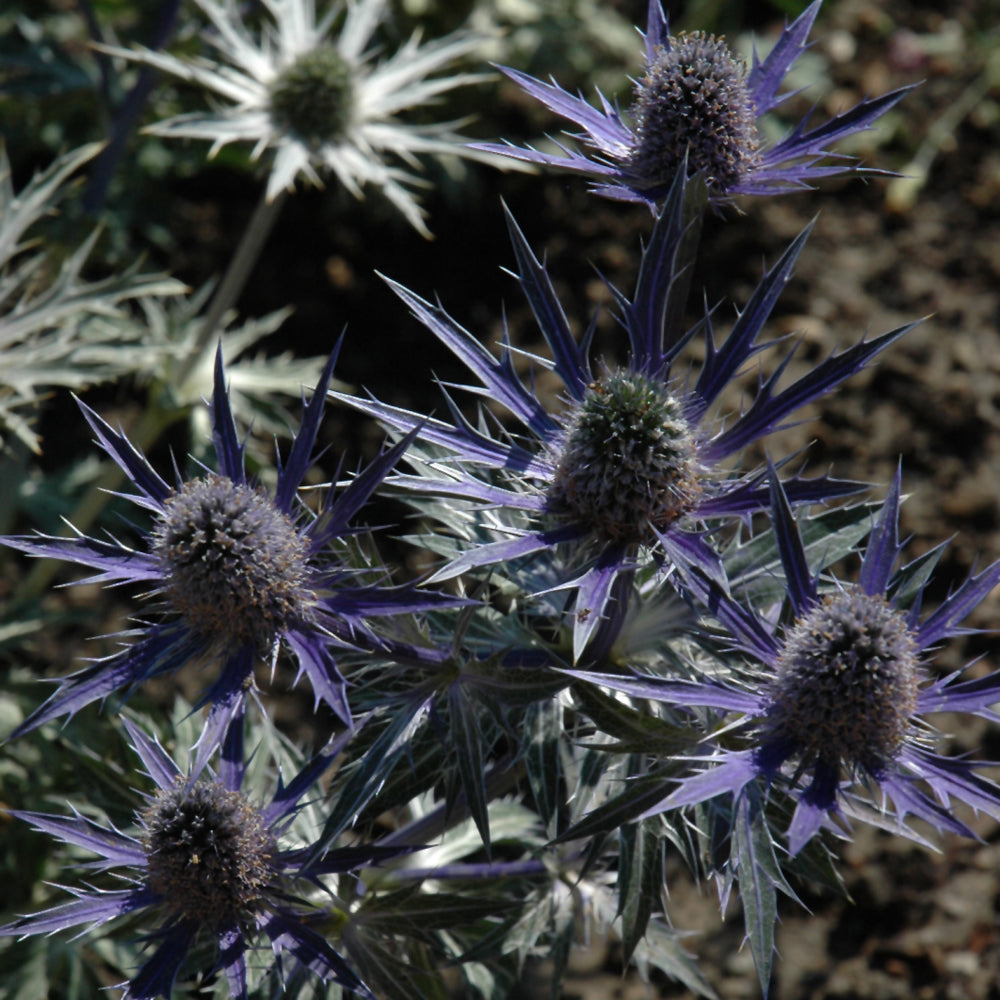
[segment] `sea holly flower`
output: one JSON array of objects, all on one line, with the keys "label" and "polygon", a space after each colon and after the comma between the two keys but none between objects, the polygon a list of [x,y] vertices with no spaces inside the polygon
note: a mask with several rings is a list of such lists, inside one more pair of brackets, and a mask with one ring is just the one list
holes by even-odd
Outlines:
[{"label": "sea holly flower", "polygon": [[342,750],[352,734],[344,733],[304,766],[287,785],[279,781],[269,802],[257,802],[245,781],[243,718],[239,715],[227,732],[216,771],[203,764],[182,770],[157,741],[128,719],[123,720],[134,748],[155,788],[136,812],[136,831],[131,834],[80,815],[65,816],[27,812],[13,813],[40,831],[98,856],[87,867],[121,876],[126,888],[69,888],[75,899],[33,915],[24,916],[0,929],[2,935],[23,937],[55,933],[79,926],[92,930],[120,917],[154,922],[142,928],[152,952],[124,987],[127,1000],[170,997],[174,981],[193,953],[214,942],[216,954],[211,972],[224,972],[232,998],[248,996],[248,956],[265,939],[277,960],[289,957],[325,981],[334,981],[364,997],[372,994],[321,932],[330,898],[313,899],[324,875],[350,873],[407,852],[409,848],[360,845],[318,852],[291,831],[303,799]]},{"label": "sea holly flower", "polygon": [[466,33],[456,33],[423,45],[415,34],[391,55],[382,56],[372,39],[388,8],[387,0],[364,0],[334,4],[318,19],[315,0],[262,0],[268,20],[258,35],[247,26],[245,6],[235,0],[195,0],[215,30],[204,36],[215,51],[215,59],[177,57],[143,48],[104,48],[111,54],[144,63],[181,80],[193,83],[226,102],[213,111],[179,115],[148,127],[149,133],[173,138],[184,137],[212,141],[211,154],[234,140],[254,143],[254,158],[271,148],[275,154],[268,182],[268,198],[273,198],[301,177],[320,186],[323,173],[330,173],[359,199],[366,184],[379,188],[416,229],[428,236],[420,208],[410,189],[421,181],[413,172],[417,154],[463,155],[461,140],[447,123],[413,124],[399,118],[407,110],[427,105],[441,94],[482,78],[471,74],[433,75],[476,48],[478,41]]},{"label": "sea holly flower", "polygon": [[676,173],[683,168],[706,178],[711,202],[724,203],[739,195],[770,195],[803,188],[824,177],[859,169],[850,159],[832,151],[832,144],[868,127],[899,100],[909,87],[861,103],[813,129],[801,120],[775,145],[765,143],[759,121],[792,95],[777,93],[792,64],[807,46],[807,39],[822,2],[816,0],[784,31],[763,62],[755,54],[749,67],[721,38],[699,32],[671,35],[660,0],[650,0],[645,38],[645,67],[626,115],[598,91],[600,109],[554,83],[546,84],[518,70],[500,67],[505,74],[546,107],[584,129],[570,135],[587,149],[586,153],[560,145],[562,153],[552,154],[508,144],[479,144],[475,148],[579,174],[589,179],[595,192],[612,199],[659,204],[667,193]]},{"label": "sea holly flower", "polygon": [[[391,480],[417,498],[429,495],[473,503],[479,523],[491,534],[455,557],[431,579],[440,581],[469,570],[492,569],[509,573],[528,558],[548,567],[553,555],[561,568],[534,591],[576,590],[572,649],[577,660],[606,615],[626,609],[619,592],[637,565],[665,557],[671,564],[700,566],[710,577],[722,575],[718,557],[704,539],[706,523],[748,516],[767,505],[768,491],[760,473],[730,474],[724,464],[785,421],[788,416],[859,370],[910,327],[901,327],[824,360],[791,385],[778,388],[787,361],[759,385],[754,401],[723,427],[710,415],[723,391],[754,355],[780,341],[759,342],[760,334],[804,244],[807,232],[796,239],[758,286],[720,347],[716,346],[710,314],[686,332],[678,323],[685,257],[685,180],[680,173],[644,251],[633,298],[612,289],[629,354],[623,363],[591,363],[591,329],[581,341],[574,338],[546,271],[511,218],[509,226],[519,267],[518,278],[553,357],[529,356],[531,363],[555,373],[564,387],[561,405],[550,410],[514,369],[514,350],[505,336],[499,361],[441,308],[390,282],[417,318],[465,363],[482,385],[467,388],[502,405],[520,426],[515,435],[484,417],[474,426],[449,398],[454,423],[432,419],[377,401],[337,396],[395,429],[412,433],[431,450],[408,454],[420,474]],[[795,502],[814,502],[856,491],[856,484],[792,476],[786,487]],[[706,357],[696,377],[676,371],[683,348],[700,335]],[[439,516],[451,516],[445,504]]]},{"label": "sea holly flower", "polygon": [[[938,753],[934,747],[935,730],[927,717],[939,712],[967,712],[997,722],[1000,718],[990,706],[1000,701],[1000,672],[961,681],[962,671],[935,678],[929,669],[929,653],[945,639],[968,632],[961,623],[1000,582],[1000,561],[969,577],[922,621],[920,611],[930,563],[925,556],[909,575],[906,566],[894,573],[902,551],[898,536],[900,477],[898,471],[865,549],[858,582],[821,590],[807,563],[803,543],[781,484],[773,474],[771,482],[774,530],[785,574],[792,619],[786,623],[742,605],[702,574],[689,574],[687,583],[757,666],[742,687],[736,680],[669,681],[579,673],[581,677],[643,699],[744,714],[743,721],[727,725],[727,746],[696,762],[696,768],[642,815],[649,816],[723,796],[745,799],[757,784],[781,789],[793,797],[794,809],[788,830],[789,853],[796,855],[820,829],[854,817],[886,825],[916,840],[922,839],[905,821],[912,814],[940,831],[975,836],[953,812],[957,801],[1000,819],[1000,787],[975,773],[975,763]],[[741,746],[732,743],[735,734],[744,736]]]},{"label": "sea holly flower", "polygon": [[98,570],[93,581],[149,584],[159,613],[155,621],[125,635],[138,637],[119,652],[61,680],[59,689],[16,730],[18,734],[193,661],[218,660],[220,672],[201,700],[213,706],[202,744],[208,754],[237,712],[241,710],[258,661],[274,666],[282,646],[291,652],[316,694],[349,726],[351,714],[333,649],[378,641],[368,622],[376,616],[420,611],[452,601],[429,592],[381,585],[373,575],[337,558],[337,546],[356,532],[349,523],[406,447],[402,442],[384,453],[339,491],[331,490],[317,517],[298,501],[297,491],[310,467],[336,353],[329,358],[286,461],[280,466],[274,495],[249,479],[228,396],[221,350],[216,357],[211,411],[214,447],[219,468],[168,484],[131,443],[84,404],[80,406],[101,447],[122,468],[137,491],[128,498],[151,514],[154,522],[137,549],[115,538],[21,536],[4,538],[2,543],[33,556],[61,559]]}]

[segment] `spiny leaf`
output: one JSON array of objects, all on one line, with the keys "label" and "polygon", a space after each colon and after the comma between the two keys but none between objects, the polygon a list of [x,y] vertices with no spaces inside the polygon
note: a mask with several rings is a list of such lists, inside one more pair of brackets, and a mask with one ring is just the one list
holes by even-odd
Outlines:
[{"label": "spiny leaf", "polygon": [[762,991],[766,998],[771,974],[774,949],[774,930],[776,918],[776,885],[784,883],[774,852],[773,841],[765,819],[759,798],[752,790],[739,797],[733,821],[731,862],[738,876],[744,913],[746,931]]},{"label": "spiny leaf", "polygon": [[[873,520],[873,508],[866,503],[831,509],[816,516],[798,519],[800,535],[809,566],[815,573],[855,551],[858,544],[869,533]],[[765,606],[781,599],[785,593],[781,561],[773,531],[763,531],[724,555],[724,564],[732,591],[757,606]]]},{"label": "spiny leaf", "polygon": [[318,854],[330,847],[340,834],[351,825],[368,800],[376,793],[401,754],[406,751],[415,730],[423,723],[429,703],[414,699],[398,712],[364,755],[358,768],[353,772],[337,798],[317,847]]},{"label": "spiny leaf", "polygon": [[658,830],[660,823],[656,818],[639,821],[623,827],[619,835],[620,854],[618,886],[621,934],[625,963],[630,961],[636,948],[646,932],[654,904],[660,899],[663,887],[662,846]]},{"label": "spiny leaf", "polygon": [[485,782],[484,741],[478,716],[479,706],[477,701],[469,696],[461,682],[456,682],[449,688],[448,697],[452,727],[450,732],[459,774],[469,811],[481,837],[488,858],[490,854],[490,838],[488,804]]},{"label": "spiny leaf", "polygon": [[386,933],[414,934],[428,931],[462,927],[479,920],[494,918],[521,905],[521,901],[503,899],[493,895],[482,893],[471,895],[439,891],[429,892],[407,888],[382,895],[362,908],[364,926]]},{"label": "spiny leaf", "polygon": [[357,933],[349,924],[345,937],[349,942],[349,950],[352,961],[357,964],[365,980],[378,996],[387,1000],[412,1000],[416,997],[426,1000],[447,1000],[449,994],[430,949],[418,942],[410,941],[403,942],[387,936],[382,942],[376,934]]},{"label": "spiny leaf", "polygon": [[634,953],[635,962],[641,966],[653,965],[671,978],[681,983],[694,993],[707,998],[716,998],[717,994],[705,978],[699,967],[689,954],[681,946],[678,933],[658,919],[652,919],[649,924],[643,937],[639,942]]},{"label": "spiny leaf", "polygon": [[524,754],[526,773],[538,812],[550,835],[557,834],[557,813],[565,795],[565,780],[560,761],[560,745],[563,728],[561,707],[555,700],[530,706],[525,719],[525,749]]},{"label": "spiny leaf", "polygon": [[622,781],[625,791],[587,813],[584,818],[555,839],[555,844],[608,833],[635,819],[664,800],[673,789],[672,779],[675,768],[665,767],[651,774]]},{"label": "spiny leaf", "polygon": [[580,703],[583,710],[603,733],[620,740],[636,750],[668,755],[690,748],[692,740],[691,729],[687,726],[676,726],[661,718],[638,710],[600,690],[596,685],[589,683],[578,683],[573,685],[573,693]]},{"label": "spiny leaf", "polygon": [[923,590],[933,573],[944,552],[944,546],[939,545],[911,561],[897,573],[892,585],[895,600],[898,605],[905,608],[909,607]]}]

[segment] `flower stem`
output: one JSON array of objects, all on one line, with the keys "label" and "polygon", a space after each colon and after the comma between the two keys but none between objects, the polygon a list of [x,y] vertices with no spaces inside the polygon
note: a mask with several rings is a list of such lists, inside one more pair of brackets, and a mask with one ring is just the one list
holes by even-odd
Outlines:
[{"label": "flower stem", "polygon": [[685,188],[682,220],[684,227],[684,234],[677,247],[674,265],[675,280],[668,291],[663,324],[663,330],[680,332],[685,329],[684,318],[693,278],[705,209],[708,203],[708,191],[703,176],[696,174],[688,180]]},{"label": "flower stem", "polygon": [[265,190],[257,204],[226,271],[211,301],[190,353],[182,363],[175,375],[175,384],[184,384],[218,330],[227,311],[232,308],[245,286],[260,256],[262,250],[276,222],[288,193],[284,189],[271,199]]}]

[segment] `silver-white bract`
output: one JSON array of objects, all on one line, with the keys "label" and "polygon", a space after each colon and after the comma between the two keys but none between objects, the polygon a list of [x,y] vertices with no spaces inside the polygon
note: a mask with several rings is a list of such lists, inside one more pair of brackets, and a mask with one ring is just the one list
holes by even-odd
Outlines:
[{"label": "silver-white bract", "polygon": [[[270,148],[275,151],[266,193],[271,200],[302,176],[313,184],[322,185],[321,173],[330,172],[359,199],[366,184],[378,186],[414,227],[428,236],[421,209],[409,187],[420,184],[415,154],[480,155],[465,149],[453,123],[414,124],[399,120],[400,113],[426,104],[448,91],[483,78],[478,74],[432,75],[479,45],[477,37],[457,32],[423,45],[416,33],[389,56],[373,45],[373,37],[387,9],[387,0],[350,0],[345,4],[335,4],[318,20],[315,0],[261,0],[270,20],[258,34],[244,24],[245,8],[234,0],[194,0],[214,28],[204,36],[214,50],[214,59],[177,57],[140,47],[104,49],[114,55],[147,64],[179,79],[196,84],[226,102],[209,111],[179,115],[153,124],[146,131],[166,137],[210,140],[210,156],[232,141],[255,142],[254,159]],[[271,86],[281,73],[307,53],[331,47],[351,70],[352,106],[349,124],[340,137],[319,143],[307,141],[276,120],[270,111]],[[386,156],[403,161],[405,168],[387,162]]]}]

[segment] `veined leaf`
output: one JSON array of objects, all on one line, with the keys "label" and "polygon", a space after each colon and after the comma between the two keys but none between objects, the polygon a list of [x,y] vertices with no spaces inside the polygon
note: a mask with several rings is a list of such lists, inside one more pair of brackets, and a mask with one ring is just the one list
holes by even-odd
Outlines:
[{"label": "veined leaf", "polygon": [[658,829],[660,825],[658,817],[629,824],[622,828],[619,836],[620,854],[618,884],[618,915],[621,920],[621,934],[625,963],[631,961],[633,953],[645,934],[655,903],[661,898],[663,885],[662,844]]},{"label": "veined leaf", "polygon": [[488,858],[490,854],[490,838],[488,804],[485,782],[484,739],[478,716],[480,706],[477,700],[469,695],[459,680],[451,685],[448,692],[451,726],[450,733],[460,778],[470,814],[480,834]]},{"label": "veined leaf", "polygon": [[667,766],[651,774],[622,780],[623,793],[618,795],[587,813],[582,820],[572,826],[557,838],[556,843],[566,842],[608,833],[632,821],[664,800],[673,790],[673,780],[674,768]]},{"label": "veined leaf", "polygon": [[692,734],[690,726],[676,726],[661,718],[637,709],[607,694],[594,684],[580,682],[573,685],[573,694],[579,701],[583,710],[603,733],[619,740],[635,752],[647,752],[665,755],[671,755],[691,748]]},{"label": "veined leaf", "polygon": [[[813,516],[798,518],[799,527],[808,565],[814,574],[856,550],[857,545],[870,531],[875,513],[871,504],[856,504],[848,506],[837,507]],[[762,531],[724,555],[724,564],[732,591],[759,607],[776,603],[785,596],[783,569],[774,532]]]},{"label": "veined leaf", "polygon": [[557,815],[565,795],[565,777],[561,766],[560,753],[561,736],[563,731],[563,713],[558,701],[539,702],[529,707],[525,720],[525,744],[524,757],[527,776],[538,812],[550,835],[555,836],[558,831]]},{"label": "veined leaf", "polygon": [[343,831],[351,826],[361,809],[377,791],[395,765],[397,760],[406,750],[415,730],[422,725],[429,707],[429,702],[415,699],[399,710],[362,758],[357,770],[353,772],[338,796],[316,849],[318,853],[330,847]]},{"label": "veined leaf", "polygon": [[775,856],[772,836],[767,824],[759,796],[752,789],[739,796],[733,819],[731,864],[738,876],[741,900],[743,905],[746,932],[763,994],[767,996],[771,974],[774,950],[774,930],[776,918],[776,887],[785,883]]}]

